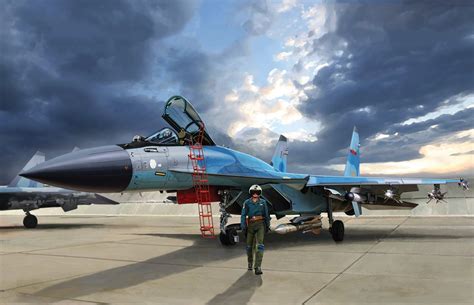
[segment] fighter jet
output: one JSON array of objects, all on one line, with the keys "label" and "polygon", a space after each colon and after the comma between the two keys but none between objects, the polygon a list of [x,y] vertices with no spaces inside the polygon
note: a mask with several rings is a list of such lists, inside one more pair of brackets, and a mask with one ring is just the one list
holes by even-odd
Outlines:
[{"label": "fighter jet", "polygon": [[[269,202],[271,214],[279,218],[290,215],[297,216],[289,223],[281,225],[273,230],[277,233],[300,231],[317,233],[321,231],[320,215],[327,212],[332,236],[335,241],[342,241],[344,237],[344,223],[334,219],[333,212],[344,212],[349,215],[361,216],[361,206],[370,209],[413,209],[417,204],[398,200],[400,193],[418,191],[418,185],[431,184],[438,185],[461,182],[453,179],[445,179],[368,177],[360,176],[360,150],[358,130],[354,128],[348,154],[344,176],[329,176],[287,172],[288,142],[284,136],[280,136],[271,162],[266,162],[253,156],[225,147],[217,145],[209,135],[204,123],[190,102],[180,96],[173,96],[166,103],[162,117],[170,125],[146,137],[136,135],[130,143],[97,147],[63,155],[23,172],[21,176],[57,186],[88,192],[127,192],[153,190],[176,192],[177,203],[199,202],[196,188],[195,171],[205,172],[211,201],[220,202],[221,223],[220,241],[225,245],[233,245],[236,241],[235,237],[240,228],[239,224],[226,224],[230,214],[240,214],[243,202],[249,197],[247,190],[254,183],[263,187],[263,197]],[[195,155],[193,142],[201,144],[202,154]]]},{"label": "fighter jet", "polygon": [[[118,202],[113,201],[100,195],[74,191],[61,188],[45,186],[41,183],[36,182],[17,175],[9,185],[0,186],[0,211],[9,210],[15,210],[20,209],[24,211],[26,215],[24,218],[23,223],[26,228],[35,228],[38,223],[37,217],[31,214],[30,211],[37,209],[51,207],[60,207],[66,212],[76,209],[78,205],[101,204],[118,204]],[[45,161],[45,155],[40,152],[36,152],[34,156],[29,160],[23,169],[24,172]]]}]

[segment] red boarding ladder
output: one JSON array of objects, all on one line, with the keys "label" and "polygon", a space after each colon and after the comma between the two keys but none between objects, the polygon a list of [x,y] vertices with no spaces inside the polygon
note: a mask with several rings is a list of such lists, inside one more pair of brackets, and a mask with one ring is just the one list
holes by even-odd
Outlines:
[{"label": "red boarding ladder", "polygon": [[192,162],[193,170],[192,178],[198,205],[200,224],[200,229],[202,237],[207,238],[215,238],[211,203],[210,198],[210,191],[203,150],[203,146],[202,144],[204,136],[204,125],[201,121],[201,125],[197,135],[193,137],[191,145],[189,146],[190,150],[189,158]]}]

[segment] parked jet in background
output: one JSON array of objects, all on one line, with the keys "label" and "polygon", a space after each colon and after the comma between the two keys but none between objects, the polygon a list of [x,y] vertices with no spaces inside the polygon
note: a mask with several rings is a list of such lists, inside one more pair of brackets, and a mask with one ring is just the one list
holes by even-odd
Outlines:
[{"label": "parked jet in background", "polygon": [[205,170],[212,201],[220,201],[221,221],[220,241],[226,245],[235,244],[234,237],[240,228],[239,224],[226,225],[228,214],[240,214],[243,202],[249,196],[247,191],[250,185],[259,184],[263,189],[263,196],[270,204],[270,213],[279,218],[288,215],[297,215],[294,219],[282,228],[274,230],[278,233],[285,233],[299,230],[317,232],[321,229],[320,213],[328,213],[331,235],[336,242],[344,239],[344,226],[341,220],[333,220],[333,212],[338,211],[357,216],[361,215],[361,206],[370,209],[411,209],[418,206],[414,203],[400,201],[400,193],[418,191],[418,185],[428,184],[437,185],[461,182],[453,179],[399,178],[380,178],[359,176],[360,153],[359,148],[359,134],[354,127],[345,170],[343,176],[330,176],[290,173],[286,172],[288,151],[286,138],[281,136],[270,164],[250,155],[224,147],[216,145],[205,129],[204,124],[193,106],[184,97],[174,96],[167,101],[162,117],[168,122],[171,128],[164,128],[148,137],[135,136],[131,143],[105,146],[73,152],[48,161],[22,173],[22,176],[53,185],[91,192],[121,192],[155,190],[177,191],[177,203],[187,203],[198,202],[198,196],[193,188],[195,169],[190,159],[190,146],[198,137],[203,146],[204,159],[199,155],[200,170]]},{"label": "parked jet in background", "polygon": [[[39,222],[36,217],[29,212],[36,209],[51,207],[60,207],[66,212],[76,209],[78,205],[101,204],[118,204],[118,203],[102,196],[95,194],[74,191],[61,188],[45,186],[42,184],[17,175],[8,186],[0,186],[0,210],[22,210],[27,214],[24,218],[23,223],[26,228],[35,228]],[[45,161],[45,155],[40,152],[36,153],[23,168],[23,172]]]}]

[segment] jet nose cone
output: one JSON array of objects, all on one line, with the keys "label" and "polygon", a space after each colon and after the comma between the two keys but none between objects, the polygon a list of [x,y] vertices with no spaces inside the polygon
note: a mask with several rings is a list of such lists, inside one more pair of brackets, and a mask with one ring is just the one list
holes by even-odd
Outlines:
[{"label": "jet nose cone", "polygon": [[124,190],[130,182],[132,174],[132,166],[130,158],[127,152],[120,147],[113,145],[81,150],[64,155],[50,160],[20,174],[21,176],[47,184],[70,189],[89,192],[120,192]]}]

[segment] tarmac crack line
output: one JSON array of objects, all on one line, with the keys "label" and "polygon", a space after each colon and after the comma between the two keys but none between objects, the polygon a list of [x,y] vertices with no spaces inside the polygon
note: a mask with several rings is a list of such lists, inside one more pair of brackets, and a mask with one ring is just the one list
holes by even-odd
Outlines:
[{"label": "tarmac crack line", "polygon": [[60,301],[74,301],[79,302],[96,304],[101,305],[105,305],[110,303],[92,301],[85,300],[72,298],[59,298],[48,296],[37,296],[34,294],[27,293],[23,292],[16,292],[19,294],[24,296],[35,297],[41,297],[48,298]]},{"label": "tarmac crack line", "polygon": [[[18,251],[19,252],[1,253],[4,254],[33,254],[33,252],[41,251],[45,251],[61,249],[77,247],[86,246],[104,243],[116,243],[119,241],[111,240],[112,241],[105,240],[105,241],[85,242],[86,243],[59,246],[55,247],[47,248],[43,248],[30,250]],[[129,241],[134,240],[137,238],[133,238],[129,239],[125,239],[122,241]]]},{"label": "tarmac crack line", "polygon": [[407,221],[410,217],[408,216],[391,231],[382,237],[377,240],[369,249],[355,260],[348,266],[322,287],[319,289],[312,295],[304,301],[303,301],[302,305],[306,305],[309,301],[317,295],[336,280],[349,269],[353,266],[369,253],[372,249],[380,243],[383,239],[388,237]]}]

